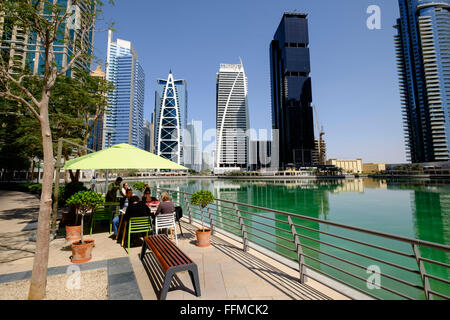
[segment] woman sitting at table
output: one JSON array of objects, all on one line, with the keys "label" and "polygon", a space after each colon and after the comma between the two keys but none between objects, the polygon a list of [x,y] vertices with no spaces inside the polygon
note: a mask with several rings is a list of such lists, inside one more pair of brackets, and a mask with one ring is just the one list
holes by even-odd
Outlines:
[{"label": "woman sitting at table", "polygon": [[155,216],[159,214],[173,213],[175,210],[174,204],[171,200],[170,202],[171,198],[170,196],[167,192],[163,192],[161,195],[161,200],[162,200],[159,205],[155,214]]},{"label": "woman sitting at table", "polygon": [[144,191],[144,194],[142,198],[142,202],[143,202],[149,207],[157,207],[159,204],[160,203],[156,197],[151,196],[151,190],[152,189],[148,188]]}]

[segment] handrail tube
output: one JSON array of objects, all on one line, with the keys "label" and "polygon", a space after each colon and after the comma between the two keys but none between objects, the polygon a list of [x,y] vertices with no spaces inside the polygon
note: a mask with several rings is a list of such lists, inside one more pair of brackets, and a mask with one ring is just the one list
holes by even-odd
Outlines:
[{"label": "handrail tube", "polygon": [[342,250],[349,253],[355,254],[359,256],[379,262],[396,267],[405,271],[407,271],[413,273],[420,274],[420,272],[409,268],[398,265],[394,263],[388,262],[381,259],[370,256],[347,249],[322,241],[315,239],[299,234],[300,237],[313,241]]},{"label": "handrail tube", "polygon": [[420,256],[420,260],[425,262],[430,263],[444,267],[449,268],[450,268],[450,264],[443,263],[438,261],[433,260],[421,257]]},{"label": "handrail tube", "polygon": [[287,246],[277,243],[257,235],[249,232],[247,231],[248,234],[253,235],[253,236],[268,242],[280,247],[284,248],[289,251],[294,252],[296,252],[296,250],[292,248],[287,247]]},{"label": "handrail tube", "polygon": [[[303,244],[302,246],[311,250],[315,251],[319,253],[349,264],[364,270],[367,270],[367,267],[358,264],[347,260],[342,258],[340,258],[331,254],[323,252],[319,250]],[[378,274],[381,276],[383,276],[392,280],[397,281],[405,285],[421,290],[423,290],[423,287],[419,285],[410,283],[408,281],[397,278],[386,273],[376,272],[378,271],[373,271],[373,273]]]},{"label": "handrail tube", "polygon": [[[435,243],[427,241],[399,236],[372,230],[351,226],[346,225],[339,223],[328,221],[302,215],[291,213],[284,211],[267,208],[226,200],[220,199],[215,200],[220,201],[227,203],[233,204],[264,211],[281,214],[295,218],[316,222],[321,223],[328,225],[339,227],[350,230],[369,234],[383,237],[404,242],[411,243],[431,248],[440,249],[450,251],[450,246]],[[180,191],[175,191],[168,189],[167,191],[185,193],[191,195],[193,195],[188,193]]]},{"label": "handrail tube", "polygon": [[[313,257],[304,254],[304,256],[315,261],[325,265],[336,270],[344,273],[355,278],[364,282],[367,282],[367,280],[356,275],[354,275],[344,270],[337,267],[331,265],[325,262],[319,260]],[[378,287],[381,289],[388,291],[392,293],[410,300],[414,300],[414,299],[408,296],[398,292],[392,289],[379,285]],[[361,291],[364,292],[366,291]]]},{"label": "handrail tube", "polygon": [[438,277],[428,274],[424,274],[424,277],[427,277],[432,279],[438,281],[448,284],[450,284],[450,281],[442,278]]},{"label": "handrail tube", "polygon": [[270,233],[261,229],[257,228],[253,226],[250,226],[246,224],[247,227],[253,229],[267,234],[273,236],[277,238],[285,241],[290,243],[294,243],[294,240],[288,239],[278,235]]},{"label": "handrail tube", "polygon": [[399,251],[387,248],[381,247],[377,245],[373,245],[369,243],[349,238],[346,237],[333,234],[323,231],[318,230],[303,226],[294,224],[297,227],[312,231],[318,232],[318,233],[327,235],[358,244],[368,246],[377,249],[400,255],[411,258],[412,258],[416,257],[412,254],[409,254]]}]

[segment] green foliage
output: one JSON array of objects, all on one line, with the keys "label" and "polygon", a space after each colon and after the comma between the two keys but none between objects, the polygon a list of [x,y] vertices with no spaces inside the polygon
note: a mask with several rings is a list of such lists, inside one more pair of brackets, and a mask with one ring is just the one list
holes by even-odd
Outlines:
[{"label": "green foliage", "polygon": [[88,190],[86,191],[80,191],[71,196],[66,202],[66,206],[75,206],[82,215],[86,214],[89,210],[93,210],[98,207],[104,204],[104,199],[102,194],[92,191]]},{"label": "green foliage", "polygon": [[59,194],[58,201],[59,206],[64,206],[69,198],[73,195],[80,191],[86,191],[87,189],[84,185],[84,184],[80,182],[72,183],[72,182],[65,185],[60,186],[60,190]]},{"label": "green foliage", "polygon": [[213,203],[215,199],[211,191],[205,190],[201,190],[194,193],[191,198],[191,202],[192,204],[202,206],[200,207],[205,208],[208,204],[212,204]]},{"label": "green foliage", "polygon": [[144,192],[145,191],[145,187],[146,183],[142,182],[137,182],[132,185],[133,189],[137,190],[141,192]]}]

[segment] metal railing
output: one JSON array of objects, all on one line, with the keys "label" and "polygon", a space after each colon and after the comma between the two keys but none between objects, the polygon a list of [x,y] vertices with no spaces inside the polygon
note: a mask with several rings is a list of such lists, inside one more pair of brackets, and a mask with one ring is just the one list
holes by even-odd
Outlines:
[{"label": "metal railing", "polygon": [[250,248],[265,254],[292,268],[299,273],[299,282],[304,283],[307,276],[351,298],[357,297],[380,299],[441,299],[450,300],[450,263],[450,246],[350,226],[307,216],[217,198],[214,203],[203,209],[190,204],[191,193],[160,188],[156,191],[165,191],[171,194],[175,203],[182,207],[190,222],[203,223],[212,230],[212,234],[216,232],[232,237],[242,243],[244,252]]}]

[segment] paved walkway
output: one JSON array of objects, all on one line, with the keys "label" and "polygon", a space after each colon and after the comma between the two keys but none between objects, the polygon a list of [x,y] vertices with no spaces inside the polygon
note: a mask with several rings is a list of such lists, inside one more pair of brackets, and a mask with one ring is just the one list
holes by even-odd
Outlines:
[{"label": "paved walkway", "polygon": [[[198,266],[202,296],[198,299],[193,293],[193,289],[188,272],[179,273],[174,279],[166,299],[179,300],[210,299],[219,300],[242,299],[314,299],[346,299],[345,297],[310,279],[304,284],[298,283],[298,273],[257,252],[244,252],[241,245],[228,238],[217,235],[211,237],[211,247],[202,248],[195,246],[195,226],[182,222],[184,237],[179,233],[179,246]],[[28,240],[30,233],[35,227],[39,203],[37,198],[33,195],[17,192],[1,192],[0,197],[0,275],[29,271],[32,269],[35,243]],[[109,226],[99,227],[91,237],[96,241],[91,263],[120,258],[129,258],[142,298],[152,300],[156,299],[161,288],[164,275],[152,253],[148,251],[142,264],[140,257],[140,246],[132,247],[129,254],[106,232]],[[70,264],[71,249],[64,239],[57,239],[50,242],[49,268],[66,266]],[[130,296],[137,297],[136,293],[129,292]],[[124,290],[121,297],[128,296]]]}]

